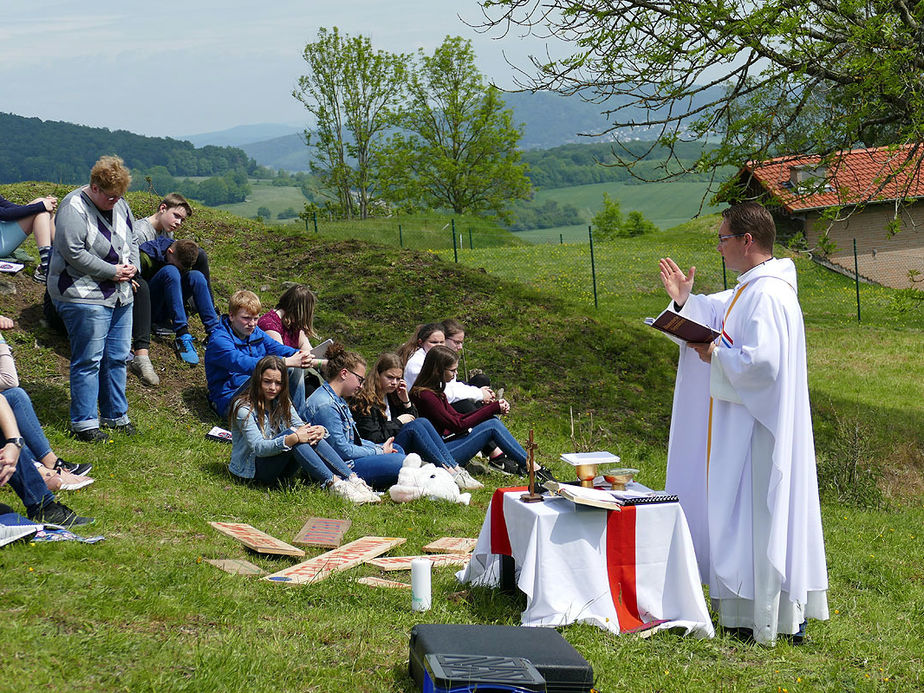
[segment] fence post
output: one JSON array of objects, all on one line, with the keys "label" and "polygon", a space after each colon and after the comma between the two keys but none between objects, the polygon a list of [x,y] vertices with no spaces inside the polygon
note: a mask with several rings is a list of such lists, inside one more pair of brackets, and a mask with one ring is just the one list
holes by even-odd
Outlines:
[{"label": "fence post", "polygon": [[725,263],[724,256],[722,256],[722,260],[723,282],[723,287],[726,291],[728,287],[727,284],[726,267]]},{"label": "fence post", "polygon": [[598,308],[598,301],[596,281],[595,270],[595,263],[593,241],[592,228],[589,224],[588,228],[590,251],[592,274],[593,289],[595,309]]},{"label": "fence post", "polygon": [[858,264],[856,238],[853,238],[853,249],[855,269],[855,282],[857,306],[857,313],[858,323],[862,322],[861,321],[860,294],[859,283]]},{"label": "fence post", "polygon": [[454,258],[455,263],[458,263],[458,250],[456,237],[455,232],[454,217],[451,220],[451,230],[453,242]]},{"label": "fence post", "polygon": [[307,215],[304,219],[306,229],[306,233],[310,232],[309,231],[308,220]]},{"label": "fence post", "polygon": [[469,240],[470,250],[474,250],[473,249],[472,229],[470,225],[468,228],[468,232]]},{"label": "fence post", "polygon": [[560,245],[563,245],[563,233],[560,233]]},{"label": "fence post", "polygon": [[402,225],[400,224],[398,225],[399,235],[399,245],[402,249],[403,247],[403,242]]},{"label": "fence post", "polygon": [[313,218],[314,230],[316,234],[318,233],[317,214],[316,212],[313,212]]}]

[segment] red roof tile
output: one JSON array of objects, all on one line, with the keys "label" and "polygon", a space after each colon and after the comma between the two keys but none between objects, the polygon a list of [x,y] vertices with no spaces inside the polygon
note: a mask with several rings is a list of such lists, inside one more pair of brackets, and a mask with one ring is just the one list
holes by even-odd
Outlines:
[{"label": "red roof tile", "polygon": [[807,184],[802,190],[790,184],[791,170],[795,166],[814,168],[823,160],[821,156],[785,156],[761,162],[748,162],[738,174],[745,180],[749,174],[766,190],[780,199],[784,208],[791,213],[834,206],[924,197],[924,178],[920,172],[922,151],[913,152],[913,145],[851,150],[835,155],[826,172],[826,181],[823,191],[817,181]]}]

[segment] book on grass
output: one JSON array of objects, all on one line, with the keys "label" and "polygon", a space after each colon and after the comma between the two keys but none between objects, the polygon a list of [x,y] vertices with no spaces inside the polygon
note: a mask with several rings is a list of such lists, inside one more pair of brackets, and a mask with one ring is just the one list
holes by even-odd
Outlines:
[{"label": "book on grass", "polygon": [[213,426],[212,429],[205,434],[207,438],[230,443],[232,440],[232,432],[217,426]]},{"label": "book on grass", "polygon": [[713,341],[719,337],[720,333],[703,324],[681,315],[669,308],[663,311],[657,318],[646,318],[645,322],[650,326],[685,343],[707,343]]}]

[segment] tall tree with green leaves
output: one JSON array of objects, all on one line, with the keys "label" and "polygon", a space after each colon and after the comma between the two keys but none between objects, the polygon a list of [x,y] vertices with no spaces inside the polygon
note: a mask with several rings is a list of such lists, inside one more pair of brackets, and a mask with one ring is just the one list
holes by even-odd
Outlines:
[{"label": "tall tree with green leaves", "polygon": [[447,37],[430,57],[421,50],[408,82],[409,101],[397,120],[399,128],[378,152],[381,190],[387,199],[403,206],[450,209],[455,213],[489,214],[508,219],[510,202],[529,196],[530,184],[517,147],[521,134],[497,89],[486,84],[476,65],[471,42],[458,37]]},{"label": "tall tree with green leaves", "polygon": [[370,213],[373,193],[373,144],[390,123],[396,109],[402,101],[406,79],[406,63],[409,57],[374,49],[368,37],[341,35],[336,26],[331,30],[321,27],[316,40],[306,45],[302,55],[309,69],[299,80],[293,94],[316,119],[315,132],[305,131],[306,143],[315,152],[310,165],[333,199],[338,212],[348,218],[358,216],[365,219]]},{"label": "tall tree with green leaves", "polygon": [[[574,95],[599,104],[609,118],[609,133],[627,126],[657,127],[662,145],[722,134],[722,146],[704,151],[693,170],[706,171],[781,154],[828,154],[858,146],[895,145],[895,173],[883,171],[881,187],[897,175],[910,182],[924,161],[924,3],[901,0],[723,0],[719,2],[679,0],[479,0],[485,12],[485,28],[495,28],[512,37],[525,30],[563,41],[564,57],[535,56],[524,70],[520,86]],[[643,157],[623,149],[623,163],[629,166]]]}]

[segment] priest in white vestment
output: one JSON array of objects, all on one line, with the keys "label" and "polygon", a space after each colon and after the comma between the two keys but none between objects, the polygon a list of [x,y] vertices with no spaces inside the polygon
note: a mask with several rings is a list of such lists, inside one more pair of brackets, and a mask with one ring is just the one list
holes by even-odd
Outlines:
[{"label": "priest in white vestment", "polygon": [[691,368],[675,394],[668,476],[674,488],[686,483],[695,517],[705,509],[705,539],[700,528],[698,559],[707,565],[710,594],[722,627],[749,630],[758,643],[773,644],[778,634],[794,635],[800,642],[807,618],[827,620],[827,580],[807,382],[804,325],[796,291],[796,269],[791,260],[772,258],[776,227],[768,211],[756,203],[745,203],[725,209],[717,246],[729,268],[740,273],[731,295],[691,296],[695,267],[686,276],[670,258],[660,261],[662,282],[681,312],[722,332],[717,343],[689,346],[708,367],[708,397],[691,393],[685,385],[704,386],[703,373]]}]

